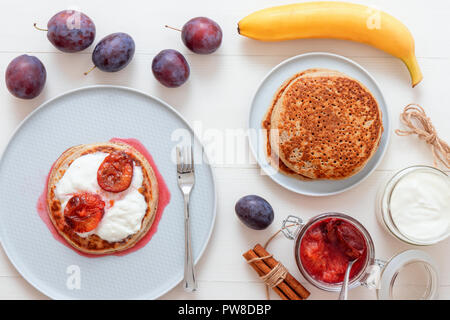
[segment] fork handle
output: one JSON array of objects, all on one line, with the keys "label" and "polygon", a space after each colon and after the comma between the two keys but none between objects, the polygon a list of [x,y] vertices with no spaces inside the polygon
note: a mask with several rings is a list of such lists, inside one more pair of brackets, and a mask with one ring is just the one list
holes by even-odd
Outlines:
[{"label": "fork handle", "polygon": [[185,225],[185,257],[184,280],[184,290],[190,292],[197,290],[197,285],[196,280],[193,260],[191,240],[190,227],[189,202],[189,195],[184,195],[184,203]]}]

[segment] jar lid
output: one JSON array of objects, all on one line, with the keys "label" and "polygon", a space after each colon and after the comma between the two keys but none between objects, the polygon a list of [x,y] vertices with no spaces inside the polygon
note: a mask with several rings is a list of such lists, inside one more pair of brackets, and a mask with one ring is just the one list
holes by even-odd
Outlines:
[{"label": "jar lid", "polygon": [[416,299],[428,300],[437,299],[438,293],[439,273],[435,262],[426,252],[419,250],[407,250],[395,256],[382,267],[382,269],[377,290],[378,299],[383,300],[418,300]]}]

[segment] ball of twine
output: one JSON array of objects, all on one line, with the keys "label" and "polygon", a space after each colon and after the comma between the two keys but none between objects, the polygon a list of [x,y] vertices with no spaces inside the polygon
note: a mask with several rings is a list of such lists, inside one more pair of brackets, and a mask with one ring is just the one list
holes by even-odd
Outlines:
[{"label": "ball of twine", "polygon": [[400,119],[404,125],[408,127],[411,130],[402,130],[398,129],[394,132],[400,136],[416,135],[427,143],[430,144],[434,160],[434,166],[438,168],[438,162],[441,162],[446,168],[450,168],[450,146],[438,136],[435,128],[432,123],[430,118],[426,114],[423,108],[417,104],[408,104],[400,115]]}]

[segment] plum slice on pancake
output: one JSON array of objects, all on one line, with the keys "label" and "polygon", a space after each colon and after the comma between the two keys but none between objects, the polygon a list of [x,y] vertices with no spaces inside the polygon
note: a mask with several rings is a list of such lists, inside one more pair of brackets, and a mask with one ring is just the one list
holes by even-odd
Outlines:
[{"label": "plum slice on pancake", "polygon": [[97,180],[99,185],[103,190],[111,192],[118,193],[124,191],[129,188],[132,181],[133,175],[133,161],[129,155],[125,152],[119,152],[115,151],[108,155],[104,160],[100,166],[97,173]]},{"label": "plum slice on pancake", "polygon": [[105,204],[99,195],[87,192],[76,194],[70,198],[64,210],[64,218],[66,223],[76,232],[83,233],[91,231],[95,229],[104,215],[104,210]]}]

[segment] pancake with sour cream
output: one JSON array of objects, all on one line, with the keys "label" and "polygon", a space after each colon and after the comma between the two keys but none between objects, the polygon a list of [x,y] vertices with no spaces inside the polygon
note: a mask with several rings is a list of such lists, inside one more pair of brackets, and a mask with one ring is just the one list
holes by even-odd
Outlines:
[{"label": "pancake with sour cream", "polygon": [[72,147],[62,154],[55,163],[50,173],[47,190],[47,205],[50,218],[58,233],[69,243],[81,252],[92,254],[106,254],[121,251],[132,247],[147,233],[154,221],[159,197],[158,184],[153,169],[143,155],[131,146],[124,143],[114,142],[81,145]]}]

